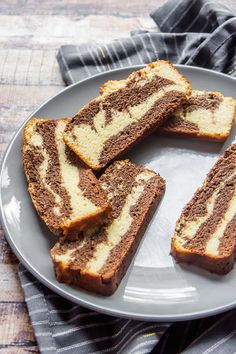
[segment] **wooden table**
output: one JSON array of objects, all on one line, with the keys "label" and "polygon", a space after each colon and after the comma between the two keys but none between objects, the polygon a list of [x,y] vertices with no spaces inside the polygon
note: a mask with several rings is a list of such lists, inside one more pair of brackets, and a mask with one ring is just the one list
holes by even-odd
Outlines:
[{"label": "wooden table", "polygon": [[[164,0],[64,0],[33,0],[29,1],[13,0],[0,0],[0,123],[0,152],[1,158],[14,133],[23,120],[41,103],[59,91],[64,87],[55,56],[60,45],[90,41],[99,42],[109,42],[111,39],[128,36],[131,30],[139,28],[151,30],[157,27],[148,15],[151,9],[164,2]],[[9,354],[38,353],[38,348],[31,325],[18,277],[18,261],[10,249],[1,230],[0,231],[0,353]],[[230,6],[234,6],[234,0],[220,0]]]}]

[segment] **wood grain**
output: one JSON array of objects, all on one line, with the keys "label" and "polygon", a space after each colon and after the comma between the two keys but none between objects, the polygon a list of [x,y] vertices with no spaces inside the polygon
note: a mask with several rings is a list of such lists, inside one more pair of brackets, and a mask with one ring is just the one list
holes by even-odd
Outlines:
[{"label": "wood grain", "polygon": [[[0,230],[0,266],[6,264],[12,265],[18,264],[18,261],[16,257],[10,248],[6,240],[4,235],[3,230]],[[1,279],[0,277],[0,281],[1,283]],[[1,293],[0,295],[1,297]]]},{"label": "wood grain", "polygon": [[[36,1],[32,1],[24,2],[24,6],[22,6],[22,0],[12,1],[1,0],[0,7],[0,13],[19,15],[30,15],[34,13],[41,15],[49,14],[53,16],[58,15],[64,15],[73,17],[80,16],[86,16],[90,14],[106,14],[124,17],[132,17],[139,16],[142,14],[148,15],[151,9],[163,4],[167,0],[151,0],[147,1],[135,0],[108,0],[104,1],[100,0],[78,0],[80,1],[72,0],[67,1],[65,0],[40,0],[40,6],[35,6]],[[235,0],[220,0],[220,3],[233,7],[235,4]]]},{"label": "wood grain", "polygon": [[[90,41],[94,43],[108,42],[113,39],[128,36],[131,30],[138,29],[156,30],[156,26],[153,20],[148,15],[151,10],[159,5],[163,4],[165,0],[105,0],[43,0],[39,1],[35,0],[24,1],[20,0],[0,0],[0,7],[0,143],[0,158],[1,158],[10,140],[20,124],[38,105],[58,92],[64,85],[61,77],[56,59],[56,54],[60,45]],[[10,249],[5,239],[3,231],[0,232],[0,353],[7,354],[14,354],[39,353],[38,348],[31,325],[18,276],[18,261]],[[221,0],[221,2],[236,8],[234,0]]]},{"label": "wood grain", "polygon": [[[35,108],[49,98],[55,95],[60,89],[65,87],[61,85],[55,86],[41,85],[43,86],[30,85],[30,89],[27,85],[12,85],[0,85],[0,122],[1,126],[0,133],[0,158],[1,158],[9,142],[13,136],[16,130],[19,126]],[[28,77],[28,81],[30,81],[32,77]]]},{"label": "wood grain", "polygon": [[[8,302],[20,302],[24,301],[24,298],[19,280],[18,271],[18,264],[0,264],[0,290],[1,288],[0,297],[0,305],[2,301],[3,302],[7,303]],[[0,323],[1,325],[1,320]]]},{"label": "wood grain", "polygon": [[[85,42],[89,40],[95,42],[107,42],[115,38],[129,35],[130,31],[136,28],[150,29],[155,28],[155,24],[148,16],[149,9],[157,2],[153,0],[148,5],[144,2],[136,0],[119,2],[115,1],[76,1],[46,0],[40,1],[40,7],[36,0],[24,2],[20,1],[0,1],[0,127],[0,157],[1,157],[14,133],[23,120],[41,103],[58,92],[64,85],[61,77],[56,59],[56,54],[60,45]],[[7,243],[1,230],[0,235],[0,285],[1,289],[0,300],[0,353],[9,354],[38,353],[38,349],[30,322],[18,276],[18,262]]]},{"label": "wood grain", "polygon": [[93,0],[78,0],[80,1],[72,0],[67,1],[65,0],[40,0],[40,6],[35,6],[36,1],[32,1],[24,2],[24,7],[21,0],[16,1],[2,0],[0,4],[0,13],[16,15],[31,15],[34,13],[41,15],[50,15],[54,16],[59,15],[64,15],[73,17],[82,16],[86,16],[90,14],[110,14],[123,17],[131,17],[138,16],[143,13],[148,14],[152,8],[156,7],[159,4],[163,4],[166,0],[151,0],[147,1],[133,0],[108,0],[104,1],[100,0],[99,1]]},{"label": "wood grain", "polygon": [[39,353],[38,347],[35,345],[27,345],[29,346],[21,345],[5,345],[7,346],[2,346],[2,349],[0,346],[0,354],[35,354]]},{"label": "wood grain", "polygon": [[35,338],[31,326],[30,321],[25,303],[0,303],[0,340],[1,346],[6,346],[12,343],[16,346],[19,345],[35,345]]}]

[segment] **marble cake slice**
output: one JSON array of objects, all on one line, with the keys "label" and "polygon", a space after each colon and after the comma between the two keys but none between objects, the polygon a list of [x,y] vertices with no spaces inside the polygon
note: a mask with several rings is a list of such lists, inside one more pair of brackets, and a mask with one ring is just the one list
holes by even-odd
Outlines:
[{"label": "marble cake slice", "polygon": [[59,281],[76,285],[87,290],[106,295],[110,295],[115,291],[126,272],[130,264],[149,221],[156,208],[157,204],[160,200],[164,192],[165,186],[164,180],[155,172],[136,165],[126,160],[118,161],[109,166],[100,179],[101,186],[106,193],[111,204],[113,212],[100,230],[94,233],[85,233],[81,240],[74,242],[57,243],[51,251],[51,254],[55,269],[56,276]]},{"label": "marble cake slice", "polygon": [[54,234],[61,235],[74,239],[77,235],[81,231],[91,227],[91,225],[102,223],[111,209],[106,196],[102,190],[98,181],[91,170],[82,168],[77,157],[65,144],[62,138],[62,134],[69,119],[48,120],[33,118],[26,125],[24,130],[23,145],[23,164],[28,183],[28,189],[33,203],[39,215]]},{"label": "marble cake slice", "polygon": [[85,106],[80,111],[67,126],[63,136],[66,143],[84,162],[94,170],[98,170],[104,167],[122,153],[126,151],[143,138],[152,132],[165,122],[168,116],[183,103],[191,92],[191,88],[188,81],[168,62],[160,60],[147,65],[144,69],[134,72],[125,80],[120,81],[106,89],[110,82],[106,83],[100,91],[100,95]]},{"label": "marble cake slice", "polygon": [[184,262],[196,265],[214,273],[221,274],[225,274],[230,271],[233,267],[236,254],[236,144],[232,144],[226,151],[222,157],[220,157],[209,173],[201,188],[197,190],[192,199],[186,206],[177,222],[175,232],[172,241],[171,254],[180,262]]},{"label": "marble cake slice", "polygon": [[[234,123],[234,118],[236,110],[236,100],[231,97],[224,97],[220,92],[210,92],[195,90],[193,90],[191,95],[186,102],[184,102],[182,106],[172,113],[162,126],[157,129],[156,133],[160,135],[162,134],[180,137],[192,138],[202,140],[210,140],[222,142],[226,140],[230,134]],[[119,85],[119,81],[110,81],[101,88],[101,92],[109,92],[117,85]]]},{"label": "marble cake slice", "polygon": [[208,92],[193,90],[191,96],[186,103],[184,103],[182,107],[176,110],[169,118],[157,131],[158,134],[165,134],[183,137],[197,138],[198,139],[204,140],[225,141],[229,136],[233,126],[236,107],[236,101],[231,97],[224,97],[220,92]]}]

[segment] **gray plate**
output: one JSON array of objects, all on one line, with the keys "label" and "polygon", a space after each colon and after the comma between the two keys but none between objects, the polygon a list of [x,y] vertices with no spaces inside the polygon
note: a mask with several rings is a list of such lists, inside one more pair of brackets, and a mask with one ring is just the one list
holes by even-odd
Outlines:
[{"label": "gray plate", "polygon": [[[49,252],[56,240],[36,214],[27,191],[27,187],[22,167],[21,154],[21,144],[23,125],[33,116],[46,118],[70,116],[76,113],[81,107],[98,94],[99,87],[108,80],[125,78],[130,72],[141,67],[133,67],[105,73],[68,87],[44,104],[31,115],[19,129],[8,148],[2,164],[1,175],[1,210],[3,226],[8,240],[15,253],[28,270],[47,286],[62,296],[86,307],[109,314],[143,320],[174,321],[201,317],[218,313],[234,307],[236,303],[235,291],[236,287],[236,268],[224,277],[215,276],[197,268],[177,265],[169,254],[171,236],[173,232],[176,220],[185,204],[191,197],[196,188],[201,182],[219,154],[223,152],[235,137],[236,127],[228,141],[224,144],[201,142],[151,136],[132,150],[127,156],[135,162],[149,167],[159,172],[167,180],[167,188],[165,196],[144,237],[135,259],[118,289],[114,295],[110,297],[97,296],[68,285],[58,283],[55,278]],[[194,67],[179,66],[180,70],[188,77],[195,88],[209,90],[220,91],[226,95],[233,95],[236,91],[236,80],[219,73]]]}]

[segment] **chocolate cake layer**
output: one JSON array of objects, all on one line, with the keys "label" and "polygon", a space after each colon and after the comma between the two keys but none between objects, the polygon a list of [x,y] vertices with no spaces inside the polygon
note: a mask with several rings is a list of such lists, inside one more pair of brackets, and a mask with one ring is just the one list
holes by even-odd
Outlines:
[{"label": "chocolate cake layer", "polygon": [[230,133],[233,126],[234,119],[236,108],[236,101],[230,97],[224,97],[221,93],[215,92],[208,92],[193,90],[190,98],[183,104],[181,108],[177,109],[161,127],[157,131],[158,134],[164,134],[173,135],[181,137],[183,136],[205,140],[223,141],[226,140]]},{"label": "chocolate cake layer", "polygon": [[58,235],[63,235],[72,238],[76,237],[78,233],[90,227],[94,224],[99,224],[103,222],[110,210],[110,206],[105,195],[91,170],[82,168],[78,158],[65,144],[62,138],[62,135],[68,122],[68,119],[52,120],[46,120],[33,118],[27,124],[24,130],[23,151],[23,160],[25,173],[29,184],[29,191],[36,210],[52,232]]},{"label": "chocolate cake layer", "polygon": [[171,254],[175,257],[177,261],[195,264],[212,272],[220,274],[224,274],[230,271],[233,266],[236,253],[236,234],[235,230],[236,224],[236,144],[233,144],[215,164],[209,173],[202,187],[198,189],[192,199],[185,207],[176,225],[175,233],[173,237]]},{"label": "chocolate cake layer", "polygon": [[188,82],[170,63],[163,61],[157,61],[149,65],[143,69],[133,73],[125,80],[118,81],[114,84],[106,83],[100,91],[101,95],[96,98],[83,108],[72,120],[67,126],[63,136],[66,143],[83,161],[93,169],[98,170],[104,167],[122,153],[126,151],[143,138],[165,122],[168,116],[182,104],[186,100],[186,96],[191,94],[191,88]]},{"label": "chocolate cake layer", "polygon": [[111,216],[107,220],[104,225],[99,231],[84,233],[83,237],[78,241],[74,242],[57,243],[51,251],[51,254],[55,269],[56,276],[59,281],[77,285],[87,290],[107,295],[111,294],[115,291],[124,275],[135,253],[141,238],[156,206],[163,194],[165,187],[165,183],[163,179],[153,171],[143,168],[132,163],[127,160],[122,161],[118,161],[111,165],[100,178],[100,182],[103,189],[106,192],[113,211]]}]

